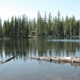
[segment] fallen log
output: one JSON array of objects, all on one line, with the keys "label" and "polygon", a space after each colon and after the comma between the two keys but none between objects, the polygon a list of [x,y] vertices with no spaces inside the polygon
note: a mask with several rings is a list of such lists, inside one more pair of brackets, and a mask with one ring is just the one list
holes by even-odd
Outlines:
[{"label": "fallen log", "polygon": [[17,56],[15,55],[5,60],[1,61],[0,60],[1,64],[2,64],[11,60]]},{"label": "fallen log", "polygon": [[30,57],[26,57],[31,59],[42,60],[49,61],[52,62],[50,61],[59,62],[72,63],[80,63],[80,57],[38,57],[32,56]]}]

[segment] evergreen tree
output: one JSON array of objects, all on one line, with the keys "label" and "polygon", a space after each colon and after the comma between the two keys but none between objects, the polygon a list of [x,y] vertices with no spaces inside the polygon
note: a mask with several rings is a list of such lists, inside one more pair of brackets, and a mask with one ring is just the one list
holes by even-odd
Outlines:
[{"label": "evergreen tree", "polygon": [[3,35],[2,25],[2,21],[0,17],[0,37],[4,36]]},{"label": "evergreen tree", "polygon": [[76,36],[76,20],[73,14],[72,21],[72,26],[71,24],[72,28],[72,36]]},{"label": "evergreen tree", "polygon": [[80,19],[79,21],[79,38],[80,36]]},{"label": "evergreen tree", "polygon": [[51,13],[49,13],[48,22],[48,35],[51,35],[51,31],[52,23],[52,18]]},{"label": "evergreen tree", "polygon": [[69,23],[69,19],[67,15],[64,23],[64,36],[67,37],[70,35],[70,29],[69,26],[70,28]]},{"label": "evergreen tree", "polygon": [[35,31],[36,27],[36,22],[35,17],[32,22],[32,31]]},{"label": "evergreen tree", "polygon": [[47,32],[48,28],[47,21],[47,16],[45,11],[44,20],[44,34],[47,35],[48,34],[48,30]]},{"label": "evergreen tree", "polygon": [[9,24],[10,28],[10,37],[13,38],[14,38],[14,17],[11,17],[10,26]]},{"label": "evergreen tree", "polygon": [[80,23],[79,24],[80,20],[77,20],[76,23],[76,36],[80,36],[79,34],[80,32],[80,27],[79,29]]},{"label": "evergreen tree", "polygon": [[61,37],[63,33],[63,28],[62,23],[60,17],[60,11],[58,9],[57,18],[58,16],[57,28],[57,36],[60,36]]},{"label": "evergreen tree", "polygon": [[18,20],[18,37],[22,38],[21,37],[22,27],[21,17],[19,17]]},{"label": "evergreen tree", "polygon": [[[28,19],[26,15],[24,15],[26,14],[22,15],[22,19],[21,30],[21,34],[23,38],[26,37],[28,37],[29,33],[29,27],[33,27],[31,26],[29,26]],[[32,25],[32,23],[29,24]]]},{"label": "evergreen tree", "polygon": [[58,20],[56,16],[54,19],[54,36],[55,38],[58,34],[57,25],[58,27]]},{"label": "evergreen tree", "polygon": [[37,36],[41,34],[41,21],[42,19],[39,11],[38,10],[37,21],[37,27],[36,25]]},{"label": "evergreen tree", "polygon": [[16,39],[18,35],[18,20],[15,16],[15,22],[14,33]]},{"label": "evergreen tree", "polygon": [[32,21],[30,19],[28,23],[29,35],[31,33],[32,29]]},{"label": "evergreen tree", "polygon": [[9,19],[6,21],[4,21],[3,28],[3,35],[7,37],[11,36],[10,35],[10,30],[9,23]]}]

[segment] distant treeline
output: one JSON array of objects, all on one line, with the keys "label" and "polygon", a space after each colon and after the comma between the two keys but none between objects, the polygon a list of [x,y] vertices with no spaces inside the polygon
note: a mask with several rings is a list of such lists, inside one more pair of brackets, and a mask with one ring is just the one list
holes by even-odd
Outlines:
[{"label": "distant treeline", "polygon": [[29,19],[28,18],[25,14],[20,17],[11,17],[10,21],[8,18],[8,20],[4,20],[3,24],[2,25],[2,21],[0,17],[0,37],[4,37],[17,38],[24,38],[24,37],[26,38],[31,36],[42,37],[67,37],[80,36],[80,20],[76,20],[74,15],[71,17],[69,18],[67,15],[64,19],[63,16],[61,19],[61,14],[58,10],[57,15],[58,16],[53,16],[53,18],[50,12],[48,16],[46,15],[46,11],[43,18],[38,10],[37,19],[35,19],[35,18],[31,20]]}]

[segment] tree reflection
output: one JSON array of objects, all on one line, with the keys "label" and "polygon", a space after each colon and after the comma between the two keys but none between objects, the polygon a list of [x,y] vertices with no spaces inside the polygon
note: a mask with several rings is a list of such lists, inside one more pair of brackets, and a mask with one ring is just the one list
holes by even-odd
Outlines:
[{"label": "tree reflection", "polygon": [[31,38],[27,39],[18,39],[12,40],[0,41],[0,56],[2,59],[3,55],[2,57],[3,53],[3,50],[6,57],[8,56],[12,56],[16,54],[18,55],[19,59],[21,59],[26,56],[72,56],[76,55],[76,50],[80,51],[80,47],[79,43],[73,42],[61,42],[57,41],[59,42],[55,41],[57,42],[51,41],[46,40],[48,39],[43,39],[39,38],[39,39],[34,38]]}]

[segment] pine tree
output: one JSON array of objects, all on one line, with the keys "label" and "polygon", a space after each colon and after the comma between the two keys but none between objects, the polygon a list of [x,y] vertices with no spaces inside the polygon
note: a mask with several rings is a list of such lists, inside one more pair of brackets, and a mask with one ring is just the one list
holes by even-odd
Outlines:
[{"label": "pine tree", "polygon": [[48,22],[48,35],[51,35],[51,31],[52,23],[52,18],[51,13],[49,13]]},{"label": "pine tree", "polygon": [[3,35],[2,25],[2,21],[0,17],[0,37],[4,36]]},{"label": "pine tree", "polygon": [[14,17],[11,17],[10,26],[10,37],[13,38],[14,38]]},{"label": "pine tree", "polygon": [[5,21],[4,20],[3,29],[3,34],[5,37],[9,37],[10,35],[10,28],[9,23],[9,19]]},{"label": "pine tree", "polygon": [[21,27],[22,29],[21,18],[20,16],[18,19],[18,37],[22,38],[21,37],[21,33],[22,31]]},{"label": "pine tree", "polygon": [[39,11],[38,10],[37,21],[37,27],[36,25],[37,36],[41,34],[41,21],[42,19]]},{"label": "pine tree", "polygon": [[47,32],[48,28],[47,21],[47,16],[45,11],[44,20],[44,34],[47,35],[48,34],[48,30]]},{"label": "pine tree", "polygon": [[80,19],[79,21],[79,38],[80,36]]},{"label": "pine tree", "polygon": [[16,39],[18,35],[18,21],[16,17],[15,18],[15,22],[14,33]]}]

